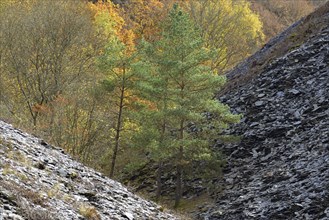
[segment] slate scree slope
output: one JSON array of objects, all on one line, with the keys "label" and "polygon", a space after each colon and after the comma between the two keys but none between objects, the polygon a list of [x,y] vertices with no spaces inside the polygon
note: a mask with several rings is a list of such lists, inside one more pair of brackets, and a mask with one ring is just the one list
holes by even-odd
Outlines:
[{"label": "slate scree slope", "polygon": [[214,195],[216,203],[205,212],[199,214],[200,219],[262,219],[266,220],[281,219],[329,219],[329,1],[321,10],[325,10],[321,15],[322,27],[318,27],[316,23],[311,28],[318,29],[316,34],[309,37],[301,44],[271,62],[256,76],[246,83],[219,96],[219,100],[229,105],[233,112],[244,114],[242,121],[229,129],[228,133],[241,136],[241,143],[225,145],[218,142],[217,147],[223,150],[228,157],[224,173],[224,179],[218,183],[224,187],[223,192]]},{"label": "slate scree slope", "polygon": [[13,219],[18,220],[26,219],[37,220],[43,220],[56,219],[60,220],[89,219],[95,220],[102,219],[125,219],[129,220],[138,219],[152,219],[156,220],[161,219],[178,219],[170,214],[163,212],[163,208],[152,202],[147,201],[135,195],[129,191],[119,183],[106,177],[74,160],[60,149],[49,145],[42,140],[16,129],[0,120],[0,219],[3,220]]}]

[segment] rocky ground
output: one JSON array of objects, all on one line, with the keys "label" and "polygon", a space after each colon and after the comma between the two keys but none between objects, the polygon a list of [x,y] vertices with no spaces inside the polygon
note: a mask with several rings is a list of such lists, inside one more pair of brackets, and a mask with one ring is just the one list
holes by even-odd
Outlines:
[{"label": "rocky ground", "polygon": [[0,120],[0,219],[3,220],[13,219],[17,220],[28,219],[38,220],[59,219],[57,220],[90,219],[94,220],[103,219],[125,219],[129,220],[152,219],[176,219],[178,218],[163,211],[163,208],[152,202],[149,202],[133,194],[119,183],[110,179],[95,171],[75,161],[61,150],[49,145],[42,140],[14,128],[10,125]]},{"label": "rocky ground", "polygon": [[197,216],[201,219],[272,219],[329,219],[329,59],[329,11],[326,12],[323,18],[327,25],[321,28],[316,35],[309,38],[306,42],[270,63],[259,75],[240,87],[230,91],[219,97],[220,101],[229,105],[234,113],[242,113],[244,117],[241,123],[232,127],[227,133],[238,135],[242,138],[241,143],[226,145],[218,143],[217,147],[223,150],[228,157],[223,180],[217,183],[225,187],[222,193],[214,194],[216,204]]}]

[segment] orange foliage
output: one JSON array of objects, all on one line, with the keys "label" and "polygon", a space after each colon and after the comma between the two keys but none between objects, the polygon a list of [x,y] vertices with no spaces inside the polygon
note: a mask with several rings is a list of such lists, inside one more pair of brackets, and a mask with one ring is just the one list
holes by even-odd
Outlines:
[{"label": "orange foliage", "polygon": [[90,8],[94,13],[96,17],[103,13],[107,12],[109,16],[109,20],[108,22],[113,24],[114,31],[117,36],[125,45],[129,47],[130,53],[136,42],[142,38],[146,39],[148,41],[153,41],[159,37],[160,31],[160,26],[162,21],[164,20],[172,6],[176,3],[183,7],[190,1],[188,0],[130,0],[128,4],[123,4],[122,7],[111,2],[107,2],[99,1],[95,4],[90,4]]},{"label": "orange foliage", "polygon": [[70,104],[70,101],[62,95],[58,94],[60,95],[57,95],[55,99],[53,100],[52,104],[60,105],[65,106]]},{"label": "orange foliage", "polygon": [[[130,55],[135,49],[135,42],[134,44],[135,37],[134,32],[128,28],[124,19],[121,15],[124,14],[123,9],[116,5],[111,2],[106,3],[102,2],[99,2],[95,4],[90,4],[90,8],[94,15],[96,25],[101,26],[103,33],[108,39],[114,36],[110,35],[113,34],[126,46],[126,55]],[[101,17],[99,22],[97,25],[97,19]]]},{"label": "orange foliage", "polygon": [[44,113],[48,113],[52,110],[46,105],[42,104],[34,104],[36,105],[32,106],[32,110],[33,112]]},{"label": "orange foliage", "polygon": [[161,1],[157,0],[131,0],[130,3],[124,6],[124,11],[122,11],[122,15],[125,19],[127,23],[127,27],[133,30],[136,35],[137,39],[141,39],[143,36],[147,40],[152,40],[158,35],[159,31],[159,27],[160,21],[164,18],[166,14],[166,10],[164,10],[164,5]]}]

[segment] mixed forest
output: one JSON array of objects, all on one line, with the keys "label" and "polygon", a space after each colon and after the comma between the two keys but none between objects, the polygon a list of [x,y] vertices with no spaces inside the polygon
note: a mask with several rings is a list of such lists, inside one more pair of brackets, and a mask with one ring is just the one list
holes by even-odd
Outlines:
[{"label": "mixed forest", "polygon": [[163,167],[169,163],[174,169],[176,189],[174,201],[177,208],[181,200],[184,174],[185,170],[194,169],[195,163],[200,164],[201,169],[193,171],[203,173],[219,172],[224,160],[221,154],[211,147],[217,139],[229,142],[237,138],[220,135],[230,124],[239,122],[241,116],[230,113],[229,107],[214,99],[214,94],[225,86],[225,72],[260,48],[271,38],[295,21],[314,10],[322,1],[300,0],[249,0],[134,0],[118,1],[48,0],[1,0],[0,8],[0,118],[32,132],[50,143],[61,147],[75,158],[113,178],[121,180],[123,176],[133,172],[151,161],[157,165],[157,199],[161,196],[162,176],[168,171]]}]

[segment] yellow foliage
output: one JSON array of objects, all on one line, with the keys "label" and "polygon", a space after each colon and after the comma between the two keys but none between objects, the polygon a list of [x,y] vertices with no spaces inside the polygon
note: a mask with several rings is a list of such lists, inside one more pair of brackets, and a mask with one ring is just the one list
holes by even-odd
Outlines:
[{"label": "yellow foliage", "polygon": [[251,1],[251,5],[252,9],[260,15],[261,19],[264,24],[264,33],[266,36],[266,41],[267,41],[278,34],[282,31],[288,26],[302,17],[312,12],[315,8],[315,1],[307,0],[265,0],[267,1],[259,0]]},{"label": "yellow foliage", "polygon": [[94,14],[94,21],[97,28],[101,35],[106,38],[109,43],[113,43],[118,40],[125,45],[125,55],[130,55],[135,50],[135,46],[134,41],[135,37],[132,30],[127,29],[126,22],[120,14],[123,14],[123,9],[112,3],[113,2],[103,3],[100,2],[96,4],[90,4],[91,9]]},{"label": "yellow foliage", "polygon": [[1,0],[0,3],[0,11],[4,9],[9,6],[13,5],[13,4],[17,3],[17,0]]},{"label": "yellow foliage", "polygon": [[108,3],[104,3],[90,4],[90,8],[93,13],[94,13],[96,26],[105,34],[118,34],[119,30],[120,30],[124,23],[124,20],[120,17],[118,12],[119,8],[114,5],[114,4],[110,2]]},{"label": "yellow foliage", "polygon": [[222,70],[228,69],[244,58],[248,56],[255,51],[262,42],[263,42],[264,36],[262,32],[262,24],[257,14],[253,13],[248,2],[244,0],[223,0],[219,1],[215,0],[190,0],[188,9],[193,19],[201,29],[203,38],[208,48],[217,48],[217,56],[213,61],[213,67]]}]

